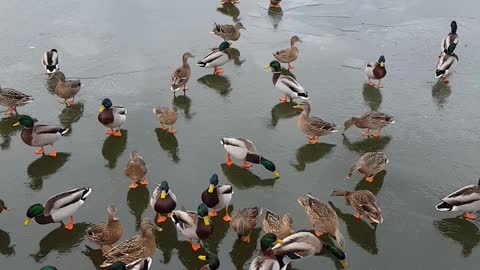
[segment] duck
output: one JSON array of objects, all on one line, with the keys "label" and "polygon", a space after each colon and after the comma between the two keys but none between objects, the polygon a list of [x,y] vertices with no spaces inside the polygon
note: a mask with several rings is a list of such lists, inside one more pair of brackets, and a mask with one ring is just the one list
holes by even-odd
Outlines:
[{"label": "duck", "polygon": [[225,25],[214,23],[214,27],[211,33],[212,33],[224,39],[224,41],[237,41],[240,37],[240,30],[242,29],[246,29],[241,22],[237,22],[235,25],[223,24]]},{"label": "duck", "polygon": [[377,88],[379,89],[384,87],[381,83],[381,79],[382,79],[386,76],[387,72],[385,68],[385,58],[382,54],[377,61],[378,62],[372,62],[366,65],[365,70],[368,80],[368,85],[373,86],[374,86],[374,83],[370,80],[378,80]]},{"label": "duck", "polygon": [[270,8],[281,8],[279,4],[280,4],[281,0],[270,0]]},{"label": "duck", "polygon": [[5,204],[4,200],[0,199],[0,213],[5,212],[3,211],[7,211],[9,210]]},{"label": "duck", "polygon": [[352,117],[344,122],[344,127],[343,134],[352,126],[354,125],[359,128],[363,129],[367,128],[367,131],[362,132],[361,135],[366,136],[370,136],[370,129],[378,131],[372,135],[375,139],[381,135],[381,129],[391,124],[396,123],[392,116],[385,113],[373,111],[365,112],[361,117]]},{"label": "duck", "polygon": [[267,233],[260,239],[261,252],[258,256],[254,258],[249,267],[249,270],[280,270],[280,265],[272,249],[275,245],[283,243],[283,241],[277,239],[276,235],[272,233]]},{"label": "duck", "polygon": [[273,74],[272,81],[274,86],[282,92],[285,96],[278,99],[282,102],[287,102],[291,101],[296,98],[299,98],[305,100],[309,99],[309,96],[307,92],[298,82],[293,76],[282,73],[281,63],[275,60],[269,63],[264,69],[271,69]]},{"label": "duck", "polygon": [[3,106],[8,107],[8,110],[3,114],[6,115],[11,115],[15,113],[17,113],[16,108],[19,107],[23,106],[30,103],[34,100],[30,95],[27,95],[21,92],[11,88],[2,88],[0,85],[0,105]]},{"label": "duck", "polygon": [[151,197],[150,201],[150,205],[153,210],[157,213],[157,223],[161,223],[166,221],[167,219],[165,216],[171,217],[171,212],[175,209],[177,204],[177,200],[176,196],[172,190],[171,190],[169,185],[167,181],[162,181],[155,189]]},{"label": "duck", "polygon": [[463,217],[470,220],[476,220],[475,212],[480,211],[480,179],[477,185],[468,185],[461,188],[450,194],[442,199],[440,203],[435,206],[437,211],[455,211],[464,212]]},{"label": "duck", "polygon": [[208,216],[213,217],[217,216],[217,210],[225,208],[225,215],[222,219],[226,222],[230,222],[231,218],[228,212],[228,207],[234,193],[233,187],[230,185],[220,185],[219,183],[218,174],[213,174],[209,180],[210,183],[208,188],[203,192],[201,196],[202,202],[211,209]]},{"label": "duck", "polygon": [[117,242],[121,238],[122,234],[122,226],[118,218],[117,213],[115,208],[111,206],[107,208],[107,219],[106,223],[97,224],[90,226],[86,229],[86,236],[88,240],[100,246],[100,250],[102,251],[102,254],[106,254],[105,249],[104,251],[103,246],[107,246],[111,249],[113,248],[113,244]]},{"label": "duck", "polygon": [[202,255],[198,256],[198,259],[207,262],[207,264],[203,266],[202,267],[200,270],[216,270],[219,268],[220,264],[220,262],[218,256],[214,254],[209,254],[207,255]]},{"label": "duck", "polygon": [[[171,219],[174,223],[176,227],[184,236],[188,238],[191,245],[192,250],[195,251],[199,250],[201,247],[200,241],[205,240],[213,233],[214,227],[211,221],[208,216],[208,208],[205,204],[201,203],[197,208],[197,212],[181,210],[176,210],[172,211]],[[193,240],[198,241],[194,244]]]},{"label": "duck", "polygon": [[292,107],[300,110],[301,108],[302,112],[299,116],[297,123],[299,129],[305,134],[306,134],[311,144],[317,144],[319,136],[324,136],[329,134],[339,132],[336,128],[335,124],[331,123],[325,121],[320,118],[314,116],[310,116],[311,107],[309,103],[305,101]]},{"label": "duck", "polygon": [[48,51],[46,51],[43,55],[42,60],[42,64],[47,74],[51,74],[59,70],[58,64],[59,64],[58,52],[56,49],[52,49]]},{"label": "duck", "polygon": [[91,194],[93,188],[87,187],[83,187],[66,191],[55,195],[49,198],[44,205],[38,203],[32,205],[28,208],[25,221],[23,226],[29,226],[31,219],[35,219],[38,224],[42,225],[54,223],[59,223],[63,220],[69,218],[69,223],[64,226],[66,230],[72,230],[74,227],[74,221],[73,214],[78,211],[85,202],[86,198]]},{"label": "duck", "polygon": [[219,46],[219,47],[214,49],[200,60],[197,63],[198,66],[206,68],[214,68],[214,75],[222,75],[223,71],[221,67],[235,57],[233,57],[230,49],[230,44],[224,40]]},{"label": "duck", "polygon": [[233,165],[233,160],[232,162],[230,155],[237,159],[243,160],[243,168],[247,169],[253,166],[249,163],[262,164],[268,171],[272,172],[275,178],[279,178],[280,176],[276,169],[275,164],[271,161],[259,155],[257,151],[256,147],[252,141],[248,139],[240,137],[234,137],[230,138],[226,137],[220,140],[221,145],[222,145],[227,153],[226,163],[228,167],[229,166]]},{"label": "duck", "polygon": [[336,189],[332,192],[331,196],[344,196],[347,204],[351,205],[353,209],[357,211],[354,215],[355,218],[360,219],[365,216],[373,223],[379,224],[383,223],[383,219],[382,212],[380,208],[376,197],[371,191],[367,190],[361,190],[349,191],[340,189]]},{"label": "duck", "polygon": [[15,126],[22,125],[21,137],[22,141],[26,144],[30,146],[37,147],[41,147],[34,152],[36,154],[44,154],[44,146],[50,145],[52,149],[48,156],[56,157],[57,152],[53,144],[63,136],[68,133],[69,129],[60,126],[40,125],[34,125],[34,120],[29,116],[20,116],[19,121],[12,125]]},{"label": "duck", "polygon": [[72,99],[68,104],[70,105],[74,105],[75,103],[75,97],[78,93],[80,90],[81,84],[80,80],[66,80],[64,73],[60,71],[55,71],[57,72],[53,73],[52,78],[56,81],[55,94],[59,97],[63,99],[63,101],[58,101],[62,104],[67,104],[67,98],[68,99]]},{"label": "duck", "polygon": [[293,219],[290,214],[285,214],[281,216],[267,209],[263,221],[263,230],[266,234],[271,233],[275,235],[279,239],[283,239],[290,235],[294,232],[292,227],[293,223]]},{"label": "duck", "polygon": [[185,52],[182,57],[183,65],[175,70],[175,71],[172,76],[171,83],[171,90],[174,94],[175,93],[181,89],[185,92],[184,93],[188,90],[187,83],[189,80],[191,76],[191,69],[188,63],[188,58],[190,58],[194,56],[189,52]]},{"label": "duck", "polygon": [[171,108],[165,107],[154,107],[153,110],[154,115],[156,116],[160,123],[162,128],[162,130],[167,130],[167,127],[164,125],[169,125],[170,127],[169,132],[173,134],[177,133],[173,126],[176,122],[178,113],[177,112],[177,107],[173,104]]},{"label": "duck", "polygon": [[337,243],[339,247],[342,251],[345,251],[345,241],[344,237],[340,231],[338,221],[338,217],[336,213],[332,207],[327,203],[322,202],[318,199],[311,195],[307,194],[303,196],[305,197],[298,198],[297,201],[304,209],[313,227],[315,235],[319,237],[325,233],[332,237]]},{"label": "duck", "polygon": [[120,261],[118,261],[109,266],[109,270],[146,270],[150,269],[151,266],[153,261],[152,258],[148,257],[146,258],[142,258],[135,261],[127,265],[124,263]]},{"label": "duck", "polygon": [[459,40],[458,38],[457,29],[457,25],[456,21],[452,21],[450,25],[451,29],[450,33],[447,34],[442,40],[440,54],[439,52],[438,58],[439,58],[445,54],[445,52],[450,46],[452,44],[458,45]]},{"label": "duck", "polygon": [[[121,126],[125,123],[126,119],[127,112],[126,108],[119,106],[113,106],[112,101],[108,98],[102,99],[102,101],[98,116],[98,121],[110,130],[106,133],[112,136],[122,137],[120,129]],[[115,128],[119,129],[116,131],[112,130]]]},{"label": "duck", "polygon": [[[288,63],[288,70],[292,69],[296,68],[290,64],[294,61],[297,59],[299,51],[297,47],[294,45],[298,42],[302,42],[300,38],[296,35],[291,37],[290,42],[290,48],[284,49],[273,53],[273,57],[278,61],[282,63]],[[279,7],[278,3],[277,2],[277,7]]]},{"label": "duck", "polygon": [[449,83],[449,79],[448,79],[453,72],[456,66],[459,59],[457,55],[454,52],[456,45],[455,43],[452,43],[445,52],[439,59],[435,73],[435,77],[438,78],[442,78],[444,83],[447,84]]},{"label": "duck", "polygon": [[129,189],[134,189],[138,187],[137,181],[138,182],[142,185],[147,185],[148,181],[145,177],[148,171],[144,160],[142,156],[136,151],[132,151],[130,158],[125,168],[124,172],[127,177],[131,179],[131,184],[129,185]]},{"label": "duck", "polygon": [[365,175],[365,180],[370,183],[373,182],[375,175],[384,170],[385,166],[389,161],[385,153],[381,152],[368,152],[363,155],[360,158],[351,168],[348,175],[345,179],[350,179],[353,173],[353,172],[357,170]]},{"label": "duck", "polygon": [[346,259],[345,261],[346,256],[345,252],[337,247],[336,246],[323,243],[313,234],[309,232],[297,232],[287,237],[280,242],[282,243],[277,243],[272,249],[274,255],[280,258],[282,270],[286,269],[288,265],[291,261],[300,260],[308,257],[322,255],[328,252],[338,259],[344,268],[348,266]]},{"label": "duck", "polygon": [[[116,262],[120,261],[127,265],[137,264],[144,264],[144,260],[153,256],[156,249],[156,245],[154,231],[162,231],[162,229],[158,227],[153,220],[146,218],[141,221],[140,229],[141,233],[129,239],[124,241],[105,254],[106,260],[99,267],[109,267]],[[142,269],[141,267],[136,269]]]},{"label": "duck", "polygon": [[257,207],[252,207],[250,208],[244,208],[236,212],[233,216],[231,222],[231,227],[237,235],[239,240],[249,244],[251,240],[250,236],[254,228],[256,227],[258,217],[262,214],[262,209]]}]

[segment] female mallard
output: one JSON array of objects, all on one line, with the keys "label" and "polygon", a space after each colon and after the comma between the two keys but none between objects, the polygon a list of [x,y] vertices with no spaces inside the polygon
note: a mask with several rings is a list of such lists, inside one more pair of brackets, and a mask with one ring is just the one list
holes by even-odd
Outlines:
[{"label": "female mallard", "polygon": [[261,156],[257,153],[256,147],[253,142],[245,138],[238,137],[236,138],[222,138],[220,142],[223,146],[227,153],[227,157],[226,161],[228,166],[232,166],[233,162],[230,157],[230,155],[238,159],[243,160],[243,168],[249,168],[253,166],[246,162],[257,164],[262,164],[265,168],[273,173],[274,177],[278,178],[279,174],[276,170],[275,164],[269,160]]},{"label": "female mallard", "polygon": [[138,260],[143,259],[150,257],[154,255],[156,249],[156,245],[154,231],[162,231],[162,229],[156,226],[154,221],[150,219],[143,219],[140,228],[141,234],[135,236],[129,239],[124,241],[105,254],[106,260],[99,267],[107,267],[111,266],[114,262],[120,261],[128,265],[138,261]]},{"label": "female mallard", "polygon": [[176,123],[177,119],[177,107],[173,105],[172,104],[172,108],[164,107],[154,107],[153,110],[154,115],[158,118],[162,127],[162,130],[167,130],[167,127],[164,125],[168,125],[171,127],[170,128],[169,132],[173,134],[177,133],[173,126]]},{"label": "female mallard", "polygon": [[375,175],[384,170],[385,166],[389,161],[385,153],[381,152],[368,152],[361,156],[359,160],[352,166],[346,179],[350,179],[353,173],[353,172],[357,170],[365,175],[365,180],[368,182],[373,182]]},{"label": "female mallard", "polygon": [[67,103],[67,99],[72,99],[69,103],[69,105],[75,105],[75,100],[74,102],[75,97],[78,93],[80,91],[81,83],[79,80],[66,80],[64,73],[60,71],[57,71],[54,73],[52,78],[56,80],[55,94],[59,97],[65,100],[59,101],[60,103],[65,104]]},{"label": "female mallard", "polygon": [[[273,52],[273,57],[278,61],[282,63],[288,63],[288,70],[296,68],[290,64],[292,62],[296,60],[298,56],[299,51],[297,47],[296,48],[295,43],[300,42],[302,42],[298,36],[292,36],[290,40],[290,48],[281,50],[274,53]],[[277,5],[279,8],[278,4]]]},{"label": "female mallard", "polygon": [[463,187],[442,199],[442,202],[436,205],[436,211],[457,211],[464,212],[464,218],[472,220],[475,220],[476,218],[474,213],[480,211],[480,179],[477,185],[468,185]]},{"label": "female mallard", "polygon": [[[124,107],[114,106],[109,98],[105,98],[102,102],[101,106],[99,110],[98,121],[106,127],[111,129],[106,133],[113,136],[121,137],[120,127],[124,122],[125,124],[127,111]],[[112,129],[117,128],[119,129],[116,132]]]},{"label": "female mallard", "polygon": [[263,231],[266,233],[272,233],[278,237],[279,239],[283,239],[293,233],[293,229],[292,226],[293,222],[293,218],[288,214],[284,214],[283,217],[272,212],[267,209],[265,216],[263,220]]},{"label": "female mallard", "polygon": [[203,266],[202,267],[200,270],[216,270],[219,268],[220,264],[218,257],[214,254],[210,254],[206,255],[202,255],[198,256],[198,259],[207,262],[207,264]]},{"label": "female mallard", "polygon": [[92,193],[92,188],[88,187],[78,188],[63,192],[50,197],[44,205],[38,204],[31,205],[28,209],[26,215],[27,217],[24,223],[24,227],[30,224],[30,219],[34,218],[37,223],[43,225],[53,223],[58,223],[67,218],[70,218],[69,223],[65,225],[65,229],[72,230],[74,226],[73,214],[83,205],[86,199]]},{"label": "female mallard", "polygon": [[214,49],[200,60],[197,64],[198,66],[208,68],[214,68],[214,74],[219,75],[223,75],[223,70],[219,67],[221,66],[233,59],[232,53],[230,51],[230,44],[225,41],[220,44],[218,49]]},{"label": "female mallard", "polygon": [[[196,213],[192,211],[187,212],[182,210],[174,210],[172,213],[172,220],[180,232],[189,239],[192,249],[196,251],[201,248],[200,240],[206,240],[213,232],[214,227],[208,216],[208,207],[204,204],[200,204],[197,209]],[[197,243],[193,243],[193,239],[197,241]]]},{"label": "female mallard", "polygon": [[306,195],[305,194],[306,198],[298,198],[297,201],[304,209],[312,225],[316,235],[319,237],[324,233],[326,233],[336,240],[341,250],[345,252],[345,240],[343,236],[339,230],[338,217],[336,213],[328,203],[321,202],[316,198],[310,195]]},{"label": "female mallard", "polygon": [[2,88],[0,85],[0,105],[3,106],[8,107],[8,111],[7,111],[3,114],[8,115],[12,115],[10,114],[16,113],[16,107],[20,107],[32,102],[33,100],[34,99],[30,96],[11,88]]},{"label": "female mallard", "polygon": [[444,83],[448,84],[449,82],[448,78],[453,72],[459,59],[457,55],[454,52],[456,45],[455,43],[452,43],[445,52],[445,54],[441,56],[438,62],[435,74],[436,79],[437,78],[443,78]]},{"label": "female mallard", "polygon": [[58,126],[38,125],[34,125],[34,121],[31,117],[27,116],[23,116],[12,126],[22,125],[21,138],[24,143],[30,146],[36,147],[40,147],[40,149],[36,150],[35,154],[44,154],[44,146],[51,145],[52,149],[49,155],[55,157],[57,152],[54,146],[54,142],[55,142],[68,132],[69,129]]},{"label": "female mallard", "polygon": [[270,0],[270,8],[281,8],[279,4],[280,4],[281,0]]},{"label": "female mallard", "polygon": [[167,181],[162,181],[155,189],[151,197],[150,201],[150,205],[157,214],[157,223],[161,223],[167,220],[166,216],[171,217],[171,213],[176,207],[177,201],[176,196],[170,188]]},{"label": "female mallard", "polygon": [[[233,216],[231,222],[231,226],[234,231],[237,235],[239,240],[241,240],[247,243],[250,243],[250,236],[254,228],[256,227],[257,223],[258,216],[260,216],[262,212],[262,209],[257,207],[253,207],[251,208],[245,208],[238,211]],[[247,236],[245,234],[248,232]]]},{"label": "female mallard", "polygon": [[272,81],[274,86],[286,95],[278,100],[282,102],[287,102],[292,100],[295,98],[305,99],[305,100],[309,98],[308,94],[303,87],[299,84],[295,78],[291,76],[286,74],[282,74],[281,69],[281,64],[277,61],[271,61],[269,65],[264,68],[269,70],[270,68],[273,73]]},{"label": "female mallard", "polygon": [[145,162],[142,157],[137,151],[133,151],[130,156],[130,159],[127,164],[124,172],[127,177],[131,179],[131,183],[129,186],[130,189],[134,189],[138,187],[137,181],[138,182],[140,181],[141,186],[142,185],[147,185],[148,183],[147,179],[145,177],[148,171]]},{"label": "female mallard", "polygon": [[116,263],[111,264],[108,270],[146,270],[150,269],[151,266],[153,261],[152,258],[148,257],[146,258],[142,258],[135,261],[127,265],[124,263],[120,261],[114,262]]},{"label": "female mallard", "polygon": [[175,70],[175,71],[172,76],[171,83],[171,91],[175,93],[181,89],[185,92],[188,88],[186,85],[189,80],[191,76],[191,69],[188,63],[188,58],[193,57],[192,53],[186,52],[185,52],[182,57],[183,61],[183,65]]},{"label": "female mallard", "polygon": [[306,134],[311,144],[316,144],[320,136],[324,136],[333,133],[334,133],[339,131],[335,128],[335,124],[327,122],[318,117],[310,116],[311,107],[308,102],[305,101],[292,107],[303,110],[298,119],[298,128],[305,134]]},{"label": "female mallard", "polygon": [[55,72],[58,70],[59,70],[58,64],[59,62],[58,53],[56,49],[51,49],[50,51],[46,51],[43,55],[42,60],[42,65],[43,65],[45,69],[47,74],[50,74]]},{"label": "female mallard", "polygon": [[344,196],[347,203],[353,207],[357,212],[354,216],[355,218],[360,219],[364,216],[371,220],[371,222],[379,224],[383,223],[383,219],[382,212],[379,206],[376,198],[374,194],[368,190],[364,190],[348,191],[339,189],[335,189],[331,195],[332,196]]},{"label": "female mallard", "polygon": [[235,25],[231,25],[227,24],[223,25],[214,23],[214,29],[213,27],[212,33],[224,39],[224,41],[237,41],[240,37],[240,29],[246,29],[241,22],[237,22]]},{"label": "female mallard", "polygon": [[112,245],[120,239],[122,235],[122,226],[120,223],[116,213],[116,209],[112,207],[108,207],[107,210],[108,215],[107,216],[107,223],[96,224],[91,226],[86,229],[87,238],[92,242],[100,246],[100,248],[103,254],[106,254],[102,246],[109,246],[110,250],[114,247]]},{"label": "female mallard", "polygon": [[226,222],[232,221],[228,211],[228,207],[234,193],[232,185],[219,185],[219,180],[217,174],[213,174],[209,179],[210,183],[209,187],[201,194],[202,202],[212,210],[208,215],[212,217],[217,216],[217,210],[225,208],[225,215],[222,219]]},{"label": "female mallard", "polygon": [[380,56],[377,62],[372,62],[366,65],[365,71],[368,79],[368,84],[373,87],[374,83],[370,81],[373,80],[378,80],[378,83],[377,88],[379,89],[384,87],[381,83],[381,79],[385,77],[387,73],[386,69],[385,68],[385,58],[382,54],[382,56]]},{"label": "female mallard", "polygon": [[452,21],[450,27],[451,25],[451,30],[442,40],[440,53],[438,56],[439,58],[444,55],[452,43],[453,44],[458,45],[459,40],[458,39],[457,29],[457,25],[456,21]]},{"label": "female mallard", "polygon": [[291,235],[282,240],[281,243],[276,244],[272,249],[277,258],[281,257],[281,269],[286,269],[286,267],[291,261],[298,260],[308,257],[313,256],[323,255],[327,251],[337,258],[341,263],[343,267],[347,267],[349,265],[345,259],[345,255],[344,251],[340,250],[335,246],[324,243],[322,243],[316,236],[309,232],[298,232]]},{"label": "female mallard", "polygon": [[2,213],[4,211],[8,211],[8,210],[7,206],[6,206],[4,201],[1,199],[0,200],[0,213]]},{"label": "female mallard", "polygon": [[386,127],[386,126],[395,122],[392,116],[381,112],[369,111],[362,115],[360,118],[356,117],[352,117],[344,123],[344,128],[343,133],[349,128],[354,125],[359,128],[363,129],[367,129],[367,131],[360,133],[364,136],[370,136],[370,129],[375,130],[379,130],[371,136],[375,137],[379,137],[382,128]]},{"label": "female mallard", "polygon": [[276,235],[271,233],[267,233],[262,237],[260,241],[261,247],[261,254],[254,258],[254,259],[250,265],[249,270],[280,270],[280,265],[272,249],[276,244],[284,243],[282,241],[278,240]]}]

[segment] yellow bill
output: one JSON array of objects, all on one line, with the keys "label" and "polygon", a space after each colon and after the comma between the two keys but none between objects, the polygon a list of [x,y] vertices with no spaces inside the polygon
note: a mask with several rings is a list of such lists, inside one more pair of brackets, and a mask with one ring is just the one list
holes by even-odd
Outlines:
[{"label": "yellow bill", "polygon": [[282,240],[279,240],[275,241],[275,244],[283,244],[283,241]]},{"label": "yellow bill", "polygon": [[166,197],[166,193],[163,189],[161,192],[160,198],[163,199],[167,198]]},{"label": "yellow bill", "polygon": [[202,255],[201,255],[197,257],[199,258],[197,259],[204,261],[206,261],[206,256]]},{"label": "yellow bill", "polygon": [[99,109],[98,111],[101,112],[103,112],[105,109],[106,108],[102,105]]},{"label": "yellow bill", "polygon": [[345,268],[348,267],[348,262],[346,260],[342,260],[341,262],[340,260],[341,265]]},{"label": "yellow bill", "polygon": [[210,222],[208,218],[209,217],[204,216],[206,217],[203,217],[204,224],[207,226],[211,225],[210,224]]},{"label": "yellow bill", "polygon": [[274,171],[273,174],[275,178],[279,178],[280,176],[280,174],[276,171]]},{"label": "yellow bill", "polygon": [[294,106],[293,107],[293,108],[298,109],[302,108],[299,106],[301,105],[296,105]]},{"label": "yellow bill", "polygon": [[384,68],[382,67],[384,67],[384,63],[382,62],[380,63],[380,67]]},{"label": "yellow bill", "polygon": [[30,223],[30,218],[26,218],[24,222],[24,226],[28,226]]},{"label": "yellow bill", "polygon": [[14,126],[19,126],[20,124],[20,122],[17,122],[12,125]]},{"label": "yellow bill", "polygon": [[271,68],[270,65],[268,65],[263,68],[265,69],[270,69]]},{"label": "yellow bill", "polygon": [[213,193],[214,189],[215,188],[213,184],[210,184],[208,189],[208,193]]}]

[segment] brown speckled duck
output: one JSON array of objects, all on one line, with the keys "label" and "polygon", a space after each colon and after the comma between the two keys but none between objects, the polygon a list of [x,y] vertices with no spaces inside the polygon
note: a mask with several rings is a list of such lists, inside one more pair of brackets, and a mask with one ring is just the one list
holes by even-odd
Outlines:
[{"label": "brown speckled duck", "polygon": [[145,163],[142,156],[136,151],[133,151],[130,156],[130,159],[127,164],[124,172],[127,177],[131,179],[131,183],[129,186],[130,189],[134,189],[138,187],[137,181],[138,182],[140,181],[141,186],[142,185],[147,185],[148,183],[147,179],[145,177],[148,171]]},{"label": "brown speckled duck", "polygon": [[185,92],[188,88],[186,85],[189,80],[191,76],[191,69],[188,63],[188,58],[193,57],[192,53],[186,52],[185,52],[182,57],[183,65],[175,70],[175,71],[172,76],[171,83],[171,91],[175,93],[181,89]]},{"label": "brown speckled duck", "polygon": [[365,175],[365,180],[368,182],[373,182],[375,175],[384,170],[385,166],[389,161],[386,156],[384,152],[368,152],[361,156],[359,160],[352,166],[346,179],[350,179],[353,173],[353,172],[357,170]]},{"label": "brown speckled duck", "polygon": [[78,93],[80,91],[81,83],[79,80],[66,80],[64,73],[60,71],[55,71],[57,72],[53,73],[52,78],[56,80],[55,94],[59,97],[65,100],[59,101],[60,103],[65,104],[67,103],[67,99],[73,99],[67,104],[72,105],[76,104],[75,103],[75,97]]},{"label": "brown speckled duck", "polygon": [[247,243],[250,243],[250,236],[254,228],[256,227],[257,223],[258,216],[260,216],[263,210],[257,207],[253,207],[251,208],[245,208],[238,211],[233,215],[231,222],[231,226],[237,235],[239,240],[241,240]]},{"label": "brown speckled duck", "polygon": [[[298,36],[292,36],[290,40],[290,48],[284,49],[273,53],[273,57],[278,61],[282,63],[288,63],[288,70],[296,68],[290,64],[294,61],[297,59],[299,51],[297,47],[294,45],[298,42],[302,42]],[[279,8],[278,4],[277,5]]]},{"label": "brown speckled duck", "polygon": [[278,239],[282,239],[290,235],[294,232],[292,226],[293,222],[293,218],[288,214],[284,214],[281,218],[281,216],[268,210],[267,209],[265,216],[263,220],[263,231],[266,233],[272,233],[278,237]]},{"label": "brown speckled duck", "polygon": [[344,132],[349,128],[354,125],[359,128],[363,129],[367,129],[367,131],[360,133],[364,136],[370,136],[370,129],[375,130],[379,130],[371,136],[375,137],[379,137],[382,128],[386,127],[386,126],[395,122],[392,116],[381,112],[369,111],[364,114],[360,117],[352,117],[344,123]]},{"label": "brown speckled duck", "polygon": [[317,117],[311,116],[310,115],[311,108],[309,102],[304,101],[299,104],[294,106],[293,108],[301,109],[303,110],[298,119],[298,127],[303,133],[307,135],[309,140],[311,144],[316,144],[320,136],[324,136],[333,133],[338,132],[334,124],[325,121]]},{"label": "brown speckled duck", "polygon": [[231,25],[227,24],[224,25],[215,23],[213,28],[212,33],[224,39],[224,41],[237,41],[240,37],[240,29],[246,29],[241,22],[237,22],[235,25]]},{"label": "brown speckled duck", "polygon": [[335,189],[331,195],[332,196],[344,196],[347,204],[351,205],[353,209],[357,211],[354,215],[355,218],[360,219],[365,215],[371,222],[379,224],[383,223],[383,219],[382,212],[379,206],[376,198],[374,194],[370,191],[366,190],[362,190],[350,191],[339,189]]},{"label": "brown speckled duck", "polygon": [[7,111],[3,114],[8,115],[12,115],[10,114],[16,113],[16,107],[20,107],[32,102],[33,100],[34,99],[30,96],[11,88],[2,88],[0,85],[0,106],[4,106],[8,107],[8,111]]},{"label": "brown speckled duck", "polygon": [[380,56],[377,62],[372,62],[366,65],[365,70],[368,79],[368,83],[370,86],[374,86],[374,83],[370,81],[372,80],[378,80],[378,83],[377,88],[383,88],[383,86],[381,83],[381,79],[385,77],[387,73],[386,69],[385,68],[385,58],[382,54],[382,56]]},{"label": "brown speckled duck", "polygon": [[270,0],[270,7],[273,8],[280,8],[280,5],[279,5],[281,1],[282,0]]},{"label": "brown speckled duck", "polygon": [[103,246],[109,246],[110,250],[114,247],[112,245],[120,239],[122,235],[122,227],[120,223],[116,213],[116,209],[112,207],[108,207],[107,210],[108,214],[106,223],[96,224],[91,226],[86,229],[86,237],[92,242],[100,246],[101,251],[105,255],[106,253],[103,248]]},{"label": "brown speckled duck", "polygon": [[177,107],[173,105],[172,104],[172,108],[164,107],[154,107],[153,110],[154,115],[157,117],[160,123],[163,130],[167,130],[167,127],[164,125],[168,125],[171,127],[170,128],[169,132],[173,134],[177,133],[173,126],[176,123],[177,119]]}]

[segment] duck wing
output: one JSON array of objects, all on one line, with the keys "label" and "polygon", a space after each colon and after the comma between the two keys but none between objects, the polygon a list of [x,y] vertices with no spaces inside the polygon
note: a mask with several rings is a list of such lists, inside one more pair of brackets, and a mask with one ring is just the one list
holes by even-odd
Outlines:
[{"label": "duck wing", "polygon": [[454,206],[457,206],[474,202],[475,201],[480,201],[480,186],[476,185],[469,185],[464,187],[463,187],[442,199],[442,201]]},{"label": "duck wing", "polygon": [[50,214],[53,209],[59,209],[79,201],[80,200],[85,200],[91,193],[92,189],[84,187],[83,188],[79,188],[60,193],[53,196],[48,199],[44,206],[44,213],[46,216]]}]

